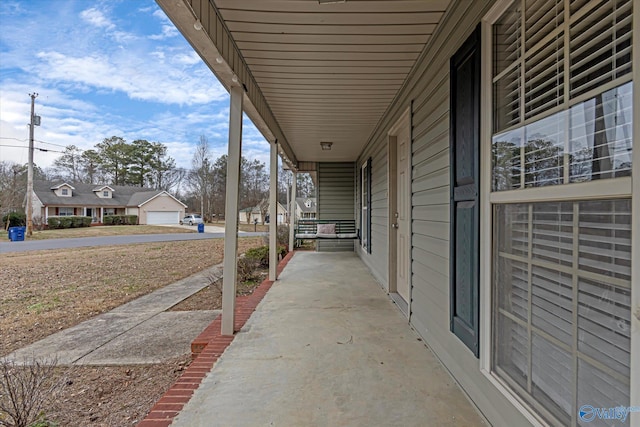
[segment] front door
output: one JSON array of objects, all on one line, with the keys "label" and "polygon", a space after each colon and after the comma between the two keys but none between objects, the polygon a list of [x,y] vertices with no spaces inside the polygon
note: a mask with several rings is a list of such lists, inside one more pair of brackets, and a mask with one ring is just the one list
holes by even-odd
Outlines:
[{"label": "front door", "polygon": [[93,217],[93,209],[91,208],[86,208],[86,212],[85,216],[90,217],[94,218]]},{"label": "front door", "polygon": [[410,168],[410,126],[407,114],[404,118],[396,136],[396,153],[397,169],[396,192],[396,202],[395,222],[397,231],[396,236],[397,259],[396,280],[396,286],[397,292],[409,306],[410,292],[409,264],[410,254],[410,221],[409,217],[410,209],[409,184]]}]

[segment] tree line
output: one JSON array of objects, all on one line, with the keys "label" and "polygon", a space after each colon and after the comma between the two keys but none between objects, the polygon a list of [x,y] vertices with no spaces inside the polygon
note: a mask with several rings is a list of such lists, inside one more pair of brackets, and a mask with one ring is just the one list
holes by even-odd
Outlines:
[{"label": "tree line", "polygon": [[[209,220],[223,216],[225,211],[227,155],[213,159],[208,139],[203,135],[196,145],[190,169],[176,167],[175,160],[167,154],[167,148],[164,144],[140,139],[130,143],[118,136],[112,136],[95,145],[93,149],[82,150],[74,145],[67,146],[50,168],[43,169],[34,164],[34,180],[65,181],[72,183],[103,184],[144,187],[167,191],[187,204],[189,212],[199,212]],[[258,160],[241,157],[239,209],[258,207],[264,218],[268,208],[269,184],[269,174],[265,163]],[[26,188],[27,166],[7,161],[0,161],[0,213],[22,211]],[[292,174],[279,166],[278,201],[286,206],[288,190],[290,191]],[[313,197],[316,191],[309,174],[297,174],[297,197]]]},{"label": "tree line", "polygon": [[[189,189],[185,203],[199,212],[208,220],[224,215],[226,194],[227,155],[223,155],[214,160],[211,154],[211,146],[206,136],[201,136],[192,159],[192,166],[186,178]],[[255,159],[251,160],[241,156],[240,172],[239,205],[241,210],[257,207],[264,220],[268,209],[269,187],[269,172],[264,162]],[[279,164],[278,179],[278,201],[286,206],[288,193],[291,189],[292,173],[284,170]],[[297,197],[315,197],[315,189],[311,177],[307,174],[297,174]]]},{"label": "tree line", "polygon": [[94,149],[82,150],[73,145],[67,146],[61,156],[53,162],[61,179],[92,184],[103,183],[115,185],[144,187],[170,191],[180,184],[185,175],[185,171],[176,167],[174,159],[167,154],[167,147],[161,143],[139,139],[129,143],[120,136],[112,136],[95,145]]}]

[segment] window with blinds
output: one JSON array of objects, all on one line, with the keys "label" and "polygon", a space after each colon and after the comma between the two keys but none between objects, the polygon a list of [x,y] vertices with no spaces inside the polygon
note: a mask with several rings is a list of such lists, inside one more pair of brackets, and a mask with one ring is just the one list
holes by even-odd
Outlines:
[{"label": "window with blinds", "polygon": [[563,0],[520,0],[513,2],[493,26],[493,88],[494,100],[493,123],[493,168],[498,178],[494,179],[493,191],[579,182],[630,175],[631,169],[631,111],[632,99],[631,68],[632,0],[585,1],[573,0],[567,12]]},{"label": "window with blinds", "polygon": [[494,322],[495,334],[494,370],[524,398],[529,398],[540,413],[563,425],[572,425],[579,407],[584,404],[600,407],[628,406],[630,369],[631,241],[631,206],[628,200],[609,200],[496,205],[495,209],[496,251],[494,271],[496,309]]},{"label": "window with blinds", "polygon": [[[605,408],[629,405],[630,383],[631,265],[631,192],[613,200],[605,187],[595,187],[595,181],[631,176],[632,164],[632,0],[519,0],[511,2],[492,26],[493,130],[491,160],[491,192],[505,192],[493,203],[492,306],[492,372],[551,425],[588,425],[578,417],[581,405]],[[555,191],[577,182],[594,189],[588,201],[559,195]],[[550,201],[540,201],[540,192],[528,197],[527,188],[544,187]]]}]

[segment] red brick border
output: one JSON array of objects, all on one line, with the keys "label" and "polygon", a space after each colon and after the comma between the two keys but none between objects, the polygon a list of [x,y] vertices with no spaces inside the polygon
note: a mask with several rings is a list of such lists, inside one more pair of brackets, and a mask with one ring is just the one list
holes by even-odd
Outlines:
[{"label": "red brick border", "polygon": [[[156,403],[147,415],[137,426],[142,427],[168,427],[199,386],[202,380],[211,370],[219,358],[236,336],[224,336],[220,335],[221,325],[221,316],[218,316],[191,344],[193,361],[170,388]],[[272,281],[266,280],[253,291],[252,295],[237,297],[235,312],[235,330],[239,331],[250,317],[272,285]],[[295,251],[290,251],[277,266],[278,276],[293,256]]]}]

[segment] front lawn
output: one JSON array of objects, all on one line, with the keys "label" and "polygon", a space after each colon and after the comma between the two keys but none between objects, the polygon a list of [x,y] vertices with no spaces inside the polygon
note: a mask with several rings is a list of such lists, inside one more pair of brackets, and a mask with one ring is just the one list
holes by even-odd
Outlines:
[{"label": "front lawn", "polygon": [[[204,269],[222,262],[224,238],[191,241],[163,242],[141,244],[11,253],[0,254],[0,331],[0,357],[62,329],[67,328]],[[261,237],[239,238],[239,253],[244,253],[247,249],[263,245]]]},{"label": "front lawn", "polygon": [[[40,240],[62,238],[91,237],[142,234],[186,233],[195,233],[197,229],[191,230],[180,227],[143,225],[116,225],[114,226],[100,226],[77,228],[34,231],[31,237],[25,236],[25,240]],[[4,231],[0,233],[0,240],[4,241],[8,241],[8,233]]]}]

